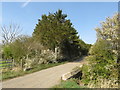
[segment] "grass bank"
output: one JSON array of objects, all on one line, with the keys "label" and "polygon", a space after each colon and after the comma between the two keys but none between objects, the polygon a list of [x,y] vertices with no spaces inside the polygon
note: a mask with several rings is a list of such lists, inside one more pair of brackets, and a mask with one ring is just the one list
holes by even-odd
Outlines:
[{"label": "grass bank", "polygon": [[35,72],[45,69],[56,66],[67,63],[68,62],[62,62],[60,63],[56,63],[46,64],[42,64],[34,66],[31,70],[25,71],[22,70],[18,71],[12,71],[10,70],[6,72],[3,72],[2,75],[1,79],[4,81],[5,80],[13,78],[20,76],[21,76]]},{"label": "grass bank", "polygon": [[78,81],[80,80],[72,78],[66,81],[60,81],[62,82],[58,85],[57,85],[52,88],[54,90],[58,88],[87,88],[83,86],[80,86],[78,83]]}]

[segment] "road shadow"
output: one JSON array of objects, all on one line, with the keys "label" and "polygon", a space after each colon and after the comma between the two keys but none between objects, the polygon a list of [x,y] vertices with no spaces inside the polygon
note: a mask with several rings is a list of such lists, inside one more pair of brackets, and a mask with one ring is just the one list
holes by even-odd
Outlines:
[{"label": "road shadow", "polygon": [[83,56],[73,61],[70,62],[77,62],[75,63],[79,62],[78,63],[84,60],[85,56]]}]

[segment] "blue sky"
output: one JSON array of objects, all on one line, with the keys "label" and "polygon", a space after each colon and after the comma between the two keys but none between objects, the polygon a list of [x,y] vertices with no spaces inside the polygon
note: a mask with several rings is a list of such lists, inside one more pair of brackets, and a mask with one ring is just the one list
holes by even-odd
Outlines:
[{"label": "blue sky", "polygon": [[70,19],[73,24],[74,28],[78,31],[78,35],[79,34],[81,39],[85,41],[86,43],[90,43],[91,44],[95,43],[96,39],[96,33],[94,29],[95,28],[98,26],[100,26],[100,22],[105,20],[106,17],[110,16],[110,17],[118,11],[118,3],[116,2],[74,2],[76,3],[70,2],[33,2],[27,3],[21,2],[6,2],[2,3],[2,24],[8,25],[9,24],[12,22],[19,24],[20,24],[23,29],[22,33],[24,34],[31,35],[34,30],[35,26],[38,22],[38,19],[41,19],[41,15],[43,14],[47,14],[47,16],[49,12],[53,13],[57,11],[58,9],[62,9],[64,14],[66,14],[68,15],[67,19]]}]

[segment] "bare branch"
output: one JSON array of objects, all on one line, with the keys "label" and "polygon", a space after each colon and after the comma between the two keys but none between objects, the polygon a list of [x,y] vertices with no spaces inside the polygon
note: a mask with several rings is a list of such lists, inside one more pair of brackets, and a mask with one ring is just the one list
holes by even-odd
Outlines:
[{"label": "bare branch", "polygon": [[22,30],[22,27],[21,29],[20,25],[12,23],[8,26],[4,25],[5,26],[1,27],[3,40],[4,44],[12,43],[19,35]]}]

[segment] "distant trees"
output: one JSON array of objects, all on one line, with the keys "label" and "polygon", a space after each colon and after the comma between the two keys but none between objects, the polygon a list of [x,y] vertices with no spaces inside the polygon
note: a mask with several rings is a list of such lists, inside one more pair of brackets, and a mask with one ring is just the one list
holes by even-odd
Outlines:
[{"label": "distant trees", "polygon": [[91,48],[92,44],[86,44],[83,40],[79,40],[79,49],[82,55],[88,55],[89,49]]}]

